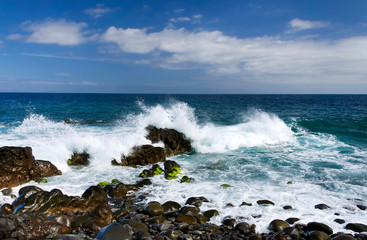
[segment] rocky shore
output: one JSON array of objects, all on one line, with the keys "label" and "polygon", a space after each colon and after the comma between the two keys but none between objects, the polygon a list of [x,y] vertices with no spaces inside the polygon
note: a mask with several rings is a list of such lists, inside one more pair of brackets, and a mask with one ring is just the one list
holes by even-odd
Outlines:
[{"label": "rocky shore", "polygon": [[[14,202],[3,204],[0,208],[0,240],[7,239],[62,239],[66,240],[93,239],[113,240],[122,239],[180,239],[184,240],[199,239],[289,240],[293,239],[320,240],[332,239],[339,240],[367,239],[367,223],[346,223],[346,233],[336,233],[328,226],[317,219],[306,224],[301,224],[299,218],[279,219],[269,219],[268,231],[263,233],[259,232],[254,224],[250,224],[245,221],[246,217],[238,218],[224,217],[220,225],[211,224],[210,219],[220,213],[215,209],[203,211],[199,208],[209,200],[201,196],[192,196],[182,205],[174,201],[145,203],[144,199],[148,197],[138,189],[152,185],[150,179],[156,175],[163,174],[167,180],[179,178],[183,185],[191,180],[189,176],[180,176],[181,167],[178,163],[166,159],[166,157],[191,151],[191,143],[183,134],[172,129],[159,129],[153,126],[147,126],[148,133],[147,137],[152,143],[163,142],[164,147],[155,147],[151,145],[136,146],[128,156],[123,156],[118,160],[114,159],[111,165],[134,167],[140,165],[148,165],[146,169],[139,175],[142,179],[134,184],[125,184],[117,179],[91,186],[80,196],[68,196],[58,189],[46,191],[36,186],[29,186],[21,188],[18,193],[14,193],[11,188],[31,181],[43,181],[44,178],[62,173],[48,161],[35,160],[30,147],[0,147],[0,188],[3,195],[8,195],[14,198]],[[69,159],[65,159],[65,164],[72,166],[89,164],[89,154],[85,152],[81,153],[75,153]],[[271,200],[259,199],[256,204],[264,207],[275,204]],[[310,206],[321,210],[329,208],[326,204],[321,204],[314,206]],[[344,220],[335,215],[335,221],[344,225]],[[359,210],[366,211],[366,206],[358,205]],[[160,168],[157,162],[164,162],[164,169]],[[251,207],[253,203],[242,203],[243,206]],[[288,210],[292,206],[285,206],[284,211]]]}]

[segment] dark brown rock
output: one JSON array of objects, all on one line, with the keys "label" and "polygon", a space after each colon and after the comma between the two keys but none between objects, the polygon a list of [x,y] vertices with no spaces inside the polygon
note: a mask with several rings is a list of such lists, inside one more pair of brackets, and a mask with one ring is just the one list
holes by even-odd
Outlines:
[{"label": "dark brown rock", "polygon": [[123,240],[131,240],[132,238],[132,232],[127,228],[118,223],[115,222],[101,229],[98,233],[96,237],[96,239],[101,240],[112,240],[116,239]]},{"label": "dark brown rock", "polygon": [[183,215],[187,215],[194,216],[200,212],[200,209],[196,207],[186,206],[185,206],[181,208],[179,212],[179,213]]},{"label": "dark brown rock", "polygon": [[282,231],[285,227],[286,228],[291,226],[285,221],[277,219],[274,220],[269,224],[268,229],[273,231],[276,232]]},{"label": "dark brown rock", "polygon": [[70,159],[68,159],[67,164],[70,166],[85,166],[89,165],[89,163],[90,155],[86,152],[85,151],[81,153],[75,152],[74,151]]},{"label": "dark brown rock", "polygon": [[310,233],[309,231],[308,238],[311,240],[326,240],[330,239],[330,236],[324,232],[320,231],[311,231]]},{"label": "dark brown rock", "polygon": [[176,222],[185,222],[191,224],[197,224],[197,219],[195,217],[187,215],[180,215],[176,218]]},{"label": "dark brown rock", "polygon": [[129,219],[128,219],[124,219],[126,220],[119,220],[119,223],[122,225],[126,224],[129,225],[135,234],[139,232],[140,231],[144,231],[148,232],[149,230],[147,226],[143,223],[133,220]]},{"label": "dark brown rock", "polygon": [[298,218],[289,218],[285,220],[286,222],[290,224],[293,224],[301,219]]},{"label": "dark brown rock", "polygon": [[178,211],[181,207],[182,206],[178,203],[173,201],[168,201],[163,204],[162,205],[162,206],[164,210],[164,212],[171,212]]},{"label": "dark brown rock", "polygon": [[41,177],[46,177],[54,175],[58,175],[62,173],[51,163],[47,161],[36,161],[32,153],[32,149],[29,147],[11,147],[8,146],[0,148],[0,189],[7,187],[8,188],[14,187],[23,184],[32,180],[39,181]]},{"label": "dark brown rock", "polygon": [[250,224],[249,224],[245,222],[240,222],[242,223],[238,223],[235,227],[235,231],[236,230],[243,234],[247,234],[250,233],[251,228]]},{"label": "dark brown rock", "polygon": [[318,204],[314,206],[316,210],[317,209],[322,210],[329,209],[331,208],[327,205],[325,204]]},{"label": "dark brown rock", "polygon": [[213,209],[209,210],[208,210],[203,213],[204,216],[206,217],[207,221],[211,221],[209,220],[214,216],[218,216],[219,214],[219,212],[217,210]]},{"label": "dark brown rock", "polygon": [[155,147],[151,145],[143,145],[141,146],[135,146],[132,150],[131,154],[128,156],[122,156],[120,165],[125,166],[132,166],[143,165],[154,164],[159,162],[163,162],[166,160],[165,156],[164,149],[160,147]]},{"label": "dark brown rock", "polygon": [[163,214],[164,213],[164,209],[160,203],[158,202],[152,202],[148,203],[144,210],[146,214],[150,215],[151,216],[158,216]]},{"label": "dark brown rock", "polygon": [[148,135],[145,137],[153,142],[151,143],[157,143],[161,141],[163,142],[165,146],[164,149],[166,156],[171,156],[180,154],[191,151],[192,147],[191,148],[191,143],[186,137],[184,134],[177,131],[173,129],[160,129],[156,128],[155,126],[150,125],[145,129],[148,131]]},{"label": "dark brown rock", "polygon": [[257,203],[259,205],[267,206],[270,205],[275,205],[272,201],[268,200],[258,200]]}]

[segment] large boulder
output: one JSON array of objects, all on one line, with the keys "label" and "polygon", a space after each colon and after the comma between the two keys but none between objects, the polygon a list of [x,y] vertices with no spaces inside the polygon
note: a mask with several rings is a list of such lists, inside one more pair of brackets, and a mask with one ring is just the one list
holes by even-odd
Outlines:
[{"label": "large boulder", "polygon": [[132,150],[131,154],[128,156],[123,156],[121,159],[121,163],[119,163],[119,165],[126,166],[132,166],[143,165],[154,164],[159,162],[163,162],[166,160],[165,156],[164,149],[160,147],[155,147],[151,145],[144,145],[140,146],[135,146]]},{"label": "large boulder", "polygon": [[83,193],[82,197],[78,197],[70,196],[64,194],[58,189],[54,189],[49,192],[41,190],[37,191],[29,191],[22,194],[14,201],[12,205],[17,213],[21,213],[30,212],[43,214],[47,216],[56,215],[61,213],[70,212],[89,212],[93,210],[96,206],[101,205],[107,205],[108,203],[107,193],[101,188],[96,186],[91,186]]},{"label": "large boulder", "polygon": [[145,137],[154,143],[163,142],[165,147],[164,148],[166,156],[171,156],[185,153],[191,151],[192,149],[190,140],[188,140],[184,134],[173,129],[161,128],[157,128],[154,126],[150,125],[145,129],[148,131],[148,135]]},{"label": "large boulder", "polygon": [[0,189],[7,187],[8,188],[14,187],[23,184],[32,180],[36,181],[40,181],[41,177],[47,177],[55,175],[60,175],[61,171],[56,168],[51,162],[45,161],[40,160],[36,161],[32,153],[32,149],[29,147],[12,147],[6,146],[0,148]]},{"label": "large boulder", "polygon": [[36,239],[45,239],[48,235],[53,234],[66,234],[70,233],[70,229],[65,225],[57,222],[53,220],[39,214],[33,213],[23,213],[19,214],[14,214],[10,216],[0,216],[0,238],[9,239],[23,239],[27,240]]},{"label": "large boulder", "polygon": [[67,164],[70,166],[85,166],[89,165],[89,162],[90,156],[87,152],[83,151],[82,153],[74,152],[73,153],[70,159],[68,159]]}]

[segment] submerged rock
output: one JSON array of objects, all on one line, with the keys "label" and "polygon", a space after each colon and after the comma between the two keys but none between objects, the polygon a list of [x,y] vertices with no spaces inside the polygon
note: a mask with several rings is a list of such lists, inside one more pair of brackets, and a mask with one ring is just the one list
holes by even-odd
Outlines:
[{"label": "submerged rock", "polygon": [[39,182],[43,177],[47,177],[55,175],[61,175],[61,171],[59,170],[49,161],[35,160],[30,147],[11,147],[8,146],[0,148],[0,189],[7,187],[8,188],[14,187],[23,184],[32,180]]},{"label": "submerged rock", "polygon": [[165,147],[164,146],[165,155],[167,156],[171,156],[181,154],[188,152],[192,150],[191,143],[186,137],[184,134],[173,129],[161,128],[157,128],[154,126],[150,125],[145,129],[148,131],[148,135],[145,137],[150,140],[154,143],[163,142]]}]

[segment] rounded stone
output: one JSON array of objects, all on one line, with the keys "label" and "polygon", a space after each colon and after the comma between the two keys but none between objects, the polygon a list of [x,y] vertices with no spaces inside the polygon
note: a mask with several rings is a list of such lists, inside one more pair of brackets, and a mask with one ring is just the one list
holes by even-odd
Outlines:
[{"label": "rounded stone", "polygon": [[270,205],[275,205],[272,201],[268,200],[258,200],[257,203],[259,205],[267,206]]},{"label": "rounded stone", "polygon": [[353,236],[344,234],[342,234],[337,236],[333,238],[331,239],[333,240],[356,240]]},{"label": "rounded stone", "polygon": [[301,219],[298,218],[289,218],[285,220],[286,222],[290,224],[293,224]]},{"label": "rounded stone", "polygon": [[171,212],[178,211],[181,207],[182,206],[178,203],[174,201],[168,201],[162,204],[162,206],[164,210],[164,212]]},{"label": "rounded stone", "polygon": [[345,228],[349,230],[351,230],[355,232],[367,232],[367,225],[366,225],[359,223],[351,223],[347,224]]},{"label": "rounded stone", "polygon": [[176,239],[184,234],[183,233],[183,232],[179,230],[169,230],[162,233],[162,234],[166,236],[171,239]]},{"label": "rounded stone", "polygon": [[282,231],[285,228],[290,227],[289,223],[288,223],[285,221],[277,219],[274,220],[269,224],[268,229],[273,231],[276,232]]},{"label": "rounded stone", "polygon": [[153,216],[158,216],[163,214],[164,212],[164,210],[162,206],[159,202],[150,202],[145,208],[144,210],[148,215]]},{"label": "rounded stone", "polygon": [[235,227],[235,230],[237,230],[241,233],[243,234],[247,234],[250,233],[251,228],[250,224],[249,224],[245,222],[240,222],[242,223],[238,223]]},{"label": "rounded stone", "polygon": [[298,229],[294,227],[287,227],[283,229],[283,232],[287,235],[291,237],[293,239],[300,239],[301,237],[301,235]]},{"label": "rounded stone", "polygon": [[333,234],[333,230],[328,226],[325,224],[317,222],[309,222],[307,225],[308,230],[313,231],[321,231],[327,233],[329,235]]},{"label": "rounded stone", "polygon": [[120,224],[118,223],[111,223],[111,224],[101,229],[97,234],[96,239],[101,240],[130,240],[132,239],[132,235],[129,230]]},{"label": "rounded stone", "polygon": [[189,206],[185,206],[181,208],[179,212],[183,215],[188,215],[193,216],[199,213],[200,211],[200,209],[196,207]]},{"label": "rounded stone", "polygon": [[227,218],[223,219],[222,223],[223,225],[233,227],[236,223],[236,219],[232,218]]},{"label": "rounded stone", "polygon": [[218,216],[219,214],[219,212],[217,210],[213,209],[212,210],[208,210],[203,213],[204,216],[206,217],[207,221],[210,221],[211,218],[215,216]]},{"label": "rounded stone", "polygon": [[320,231],[312,231],[308,233],[309,240],[326,240],[330,239],[330,236],[324,232]]},{"label": "rounded stone", "polygon": [[200,214],[196,214],[195,216],[198,221],[198,223],[203,224],[205,224],[207,221],[206,217],[204,215]]},{"label": "rounded stone", "polygon": [[325,204],[318,204],[314,206],[316,210],[317,209],[322,210],[329,209],[331,208],[327,205]]},{"label": "rounded stone", "polygon": [[197,219],[195,217],[187,215],[181,215],[176,218],[176,222],[185,222],[191,224],[197,224]]}]

